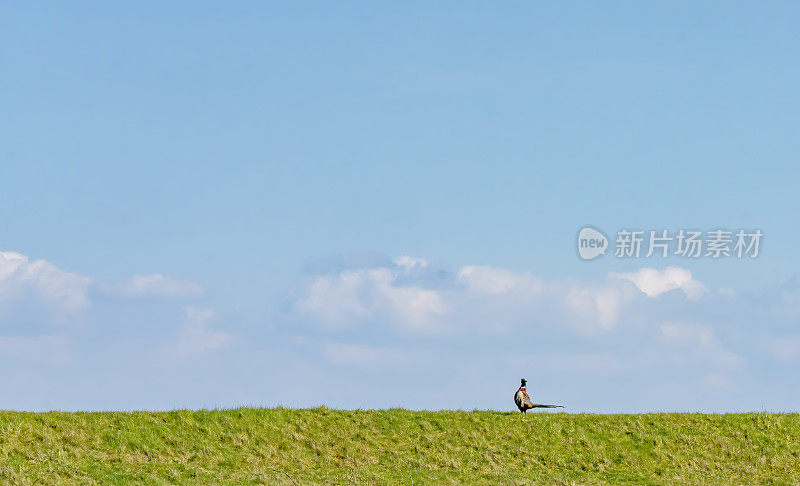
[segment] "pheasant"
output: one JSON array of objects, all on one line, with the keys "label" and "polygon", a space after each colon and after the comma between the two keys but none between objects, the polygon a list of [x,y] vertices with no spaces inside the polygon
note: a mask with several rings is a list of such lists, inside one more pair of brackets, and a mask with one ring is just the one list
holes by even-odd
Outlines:
[{"label": "pheasant", "polygon": [[532,403],[532,402],[526,388],[527,380],[523,378],[521,381],[521,385],[515,394],[514,399],[516,405],[523,414],[529,409],[538,408],[563,408],[563,406],[558,405],[536,404]]}]

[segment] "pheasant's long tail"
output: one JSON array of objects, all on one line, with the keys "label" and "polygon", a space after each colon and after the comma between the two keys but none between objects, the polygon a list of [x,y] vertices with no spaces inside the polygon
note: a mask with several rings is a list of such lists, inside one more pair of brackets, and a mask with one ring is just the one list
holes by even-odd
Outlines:
[{"label": "pheasant's long tail", "polygon": [[560,405],[542,404],[531,404],[530,407],[533,408],[563,408],[565,407]]}]

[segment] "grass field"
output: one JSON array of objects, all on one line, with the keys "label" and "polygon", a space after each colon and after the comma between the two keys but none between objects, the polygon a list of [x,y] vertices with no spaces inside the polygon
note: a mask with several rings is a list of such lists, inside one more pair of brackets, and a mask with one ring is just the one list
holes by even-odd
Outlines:
[{"label": "grass field", "polygon": [[588,415],[487,412],[337,411],[324,408],[296,410],[279,408],[206,411],[75,413],[36,413],[0,412],[0,482],[5,483],[248,483],[293,484],[324,483],[413,484],[437,483],[570,484],[625,483],[652,484],[800,484],[800,415],[763,413],[716,415],[696,414]]}]

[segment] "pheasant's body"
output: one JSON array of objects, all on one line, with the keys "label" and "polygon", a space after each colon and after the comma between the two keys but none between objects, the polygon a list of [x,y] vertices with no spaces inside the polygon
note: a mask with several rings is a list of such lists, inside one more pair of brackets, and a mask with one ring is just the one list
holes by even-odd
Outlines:
[{"label": "pheasant's body", "polygon": [[527,392],[526,387],[522,386],[517,390],[514,399],[515,403],[521,412],[525,412],[529,409],[535,408]]},{"label": "pheasant's body", "polygon": [[527,392],[526,383],[526,379],[521,379],[521,385],[515,394],[514,399],[516,405],[522,413],[526,413],[527,409],[540,408],[563,408],[563,406],[557,405],[536,404],[532,403],[531,399]]}]

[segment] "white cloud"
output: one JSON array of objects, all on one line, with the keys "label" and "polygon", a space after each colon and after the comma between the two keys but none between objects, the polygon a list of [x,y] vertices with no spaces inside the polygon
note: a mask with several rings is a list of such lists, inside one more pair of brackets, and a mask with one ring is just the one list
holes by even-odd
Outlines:
[{"label": "white cloud", "polygon": [[458,280],[465,284],[468,290],[475,293],[494,294],[499,294],[514,291],[534,294],[543,291],[543,282],[527,274],[517,274],[509,270],[505,269],[488,266],[465,266],[458,272]]},{"label": "white cloud", "polygon": [[612,329],[618,322],[621,310],[623,293],[620,289],[612,287],[581,287],[576,285],[566,288],[562,298],[566,308],[575,315],[583,318],[584,322],[595,324],[589,328],[584,328],[585,331],[602,331]]},{"label": "white cloud", "polygon": [[231,335],[225,332],[212,330],[200,323],[191,323],[184,326],[179,337],[178,346],[179,354],[184,355],[200,353],[221,348],[231,343],[232,339]]},{"label": "white cloud", "polygon": [[349,270],[336,274],[319,276],[314,278],[305,295],[294,303],[293,309],[298,313],[311,316],[332,327],[345,327],[367,319],[384,318],[407,328],[421,329],[433,324],[436,316],[448,311],[439,291],[397,284],[398,273],[389,268],[376,268],[372,269]]},{"label": "white cloud", "polygon": [[[558,321],[579,334],[591,334],[612,329],[617,324],[624,305],[633,297],[627,288],[629,284],[621,285],[616,281],[592,284],[571,280],[544,281],[527,273],[516,273],[506,269],[488,266],[465,266],[459,271],[457,279],[465,288],[465,294],[452,296],[458,303],[451,307],[472,307],[478,315],[483,307],[488,313],[505,314],[506,318],[522,323],[533,321]],[[514,326],[502,326],[495,322],[494,327],[498,329],[504,327],[509,328]],[[562,317],[553,317],[554,313]]]},{"label": "white cloud", "polygon": [[159,297],[184,298],[197,296],[202,294],[203,290],[201,286],[193,282],[189,281],[176,280],[161,274],[152,274],[148,275],[136,275],[115,287],[116,293],[128,298],[151,297]]},{"label": "white cloud", "polygon": [[690,271],[686,269],[675,267],[668,267],[661,271],[651,268],[643,268],[636,272],[628,273],[612,273],[610,277],[627,280],[631,282],[640,290],[649,297],[656,297],[667,292],[678,289],[682,290],[689,299],[699,299],[706,291],[705,285],[693,279]]},{"label": "white cloud", "polygon": [[726,366],[732,366],[742,364],[742,359],[736,354],[724,347],[714,333],[711,327],[706,325],[688,322],[667,322],[659,325],[661,341],[668,344],[699,350],[715,364]]},{"label": "white cloud", "polygon": [[38,305],[44,305],[53,313],[57,315],[70,314],[81,310],[89,305],[88,288],[91,283],[91,279],[74,273],[67,272],[44,260],[29,261],[27,256],[14,252],[0,252],[0,308],[32,300]]},{"label": "white cloud", "polygon": [[407,270],[411,270],[415,268],[424,268],[428,267],[428,263],[425,259],[412,257],[404,255],[393,260],[394,264]]},{"label": "white cloud", "polygon": [[194,355],[222,348],[230,345],[234,341],[233,336],[228,333],[221,331],[213,330],[207,323],[215,317],[215,312],[211,309],[200,309],[188,306],[185,310],[187,321],[181,328],[178,339],[177,349],[180,356]]},{"label": "white cloud", "polygon": [[216,313],[213,309],[205,308],[199,308],[190,306],[183,309],[187,318],[187,319],[196,322],[205,322],[210,320],[216,317]]}]

